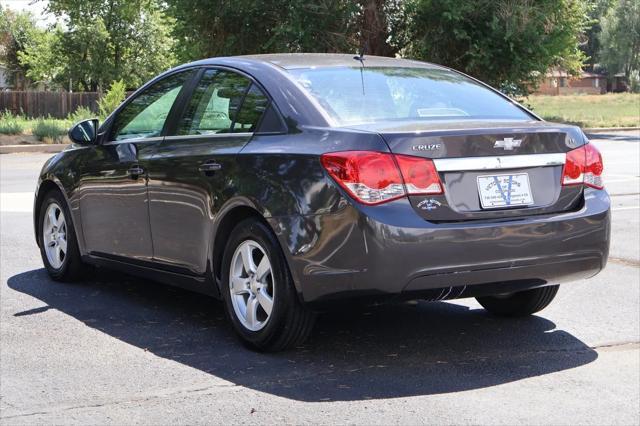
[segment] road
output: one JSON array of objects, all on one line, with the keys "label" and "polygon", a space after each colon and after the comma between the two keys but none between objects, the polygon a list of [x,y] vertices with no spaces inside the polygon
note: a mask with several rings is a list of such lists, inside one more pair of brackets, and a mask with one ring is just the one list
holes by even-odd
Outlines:
[{"label": "road", "polygon": [[44,272],[32,234],[31,194],[39,168],[48,155],[16,154],[0,155],[0,322],[0,423],[5,424],[168,424],[232,423],[483,424],[640,424],[640,136],[638,132],[592,136],[604,156],[606,184],[613,198],[612,254],[607,268],[594,279],[563,285],[552,306],[528,319],[504,320],[489,317],[473,299],[446,303],[408,303],[380,307],[338,310],[322,316],[309,343],[291,352],[264,355],[247,351],[236,341],[219,302],[188,292],[120,274],[99,271],[90,281],[74,284],[52,283]]}]

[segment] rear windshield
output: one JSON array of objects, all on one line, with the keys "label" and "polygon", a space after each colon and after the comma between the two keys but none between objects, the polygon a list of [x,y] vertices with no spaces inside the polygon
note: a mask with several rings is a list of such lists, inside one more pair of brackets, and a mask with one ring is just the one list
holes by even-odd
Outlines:
[{"label": "rear windshield", "polygon": [[389,120],[434,120],[467,119],[532,120],[531,116],[499,95],[468,78],[447,69],[372,67],[359,67],[351,67],[304,69],[294,69],[289,71],[294,77],[320,104],[339,125],[346,125]]}]

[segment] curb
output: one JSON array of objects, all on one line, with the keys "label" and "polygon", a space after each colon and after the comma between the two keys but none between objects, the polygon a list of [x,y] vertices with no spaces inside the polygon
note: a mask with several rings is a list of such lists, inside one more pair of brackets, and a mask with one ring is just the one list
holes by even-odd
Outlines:
[{"label": "curb", "polygon": [[640,130],[640,127],[611,127],[607,128],[585,128],[582,130],[586,133],[591,133],[612,132],[631,131],[635,131]]},{"label": "curb", "polygon": [[64,144],[23,144],[21,145],[8,145],[0,146],[0,154],[23,153],[57,153],[62,151],[70,145]]}]

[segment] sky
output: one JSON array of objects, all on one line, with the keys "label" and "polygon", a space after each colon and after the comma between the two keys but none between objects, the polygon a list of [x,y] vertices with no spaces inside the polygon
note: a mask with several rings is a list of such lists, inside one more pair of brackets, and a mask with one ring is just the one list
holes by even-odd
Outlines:
[{"label": "sky", "polygon": [[36,19],[39,26],[44,27],[55,22],[55,18],[49,14],[45,14],[44,10],[48,4],[48,0],[0,0],[0,4],[3,8],[7,8],[16,11],[30,11]]}]

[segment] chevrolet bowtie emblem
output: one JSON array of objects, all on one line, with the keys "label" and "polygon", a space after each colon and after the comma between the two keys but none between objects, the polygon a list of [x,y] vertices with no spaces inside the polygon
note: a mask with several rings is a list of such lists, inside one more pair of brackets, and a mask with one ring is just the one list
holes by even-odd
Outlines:
[{"label": "chevrolet bowtie emblem", "polygon": [[522,139],[506,138],[505,139],[496,141],[494,145],[494,148],[502,148],[506,150],[512,150],[517,147],[521,147],[520,146],[522,142]]}]

